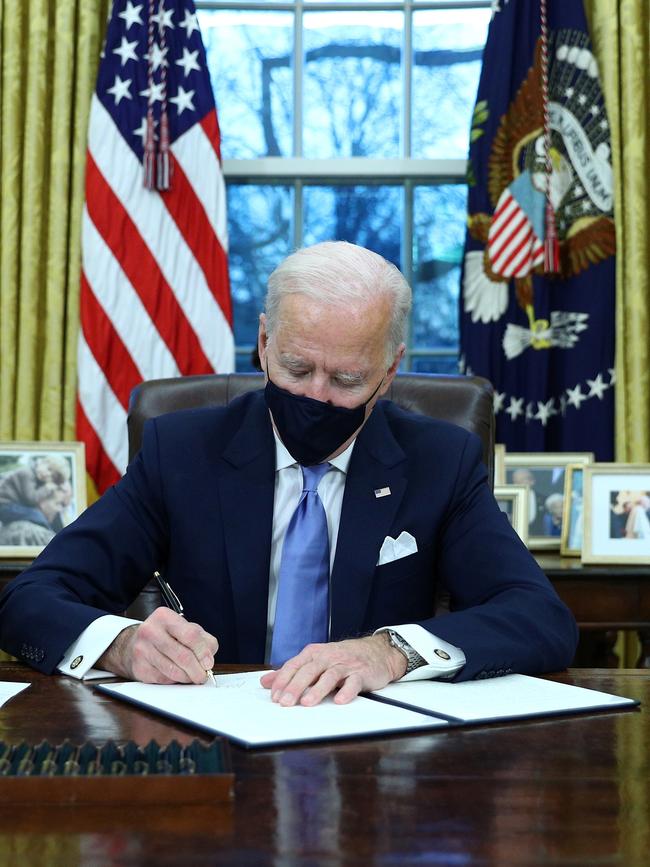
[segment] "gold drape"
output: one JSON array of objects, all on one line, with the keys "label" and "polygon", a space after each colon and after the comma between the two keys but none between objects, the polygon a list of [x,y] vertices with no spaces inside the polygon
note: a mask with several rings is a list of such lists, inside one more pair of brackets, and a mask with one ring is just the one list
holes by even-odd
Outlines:
[{"label": "gold drape", "polygon": [[80,221],[83,199],[86,137],[90,100],[94,86],[110,0],[0,0],[0,303],[0,440],[47,440],[74,439],[74,419],[80,259]]},{"label": "gold drape", "polygon": [[[616,329],[616,460],[650,462],[650,241],[650,80],[647,66],[650,55],[650,0],[584,0],[595,54],[598,60],[612,135],[617,252]],[[621,633],[615,650],[624,667],[633,667],[639,654],[639,643],[635,632]]]},{"label": "gold drape", "polygon": [[650,462],[650,132],[650,77],[647,70],[650,53],[650,0],[585,0],[585,7],[590,20],[592,41],[599,66],[612,134],[617,250],[616,337],[616,459],[622,461]]}]

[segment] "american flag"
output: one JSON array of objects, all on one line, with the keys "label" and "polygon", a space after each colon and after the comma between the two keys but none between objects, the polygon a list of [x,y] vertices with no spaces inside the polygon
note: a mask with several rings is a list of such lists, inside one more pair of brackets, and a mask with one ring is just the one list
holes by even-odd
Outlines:
[{"label": "american flag", "polygon": [[221,163],[218,120],[193,0],[114,0],[90,113],[86,175],[86,199],[82,221],[82,262],[78,367],[77,436],[85,442],[89,473],[100,493],[119,478],[127,463],[126,417],[131,389],[145,379],[233,370],[234,355],[231,306],[227,262],[226,195]]}]

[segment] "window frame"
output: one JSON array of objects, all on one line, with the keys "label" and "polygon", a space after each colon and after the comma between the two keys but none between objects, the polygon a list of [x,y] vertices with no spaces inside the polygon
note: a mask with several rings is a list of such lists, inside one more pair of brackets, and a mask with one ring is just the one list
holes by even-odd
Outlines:
[{"label": "window frame", "polygon": [[[411,157],[411,116],[413,65],[412,35],[413,13],[425,10],[483,9],[492,7],[492,0],[370,0],[271,0],[253,2],[247,0],[195,0],[196,10],[282,11],[294,13],[293,29],[294,37],[292,60],[294,97],[293,128],[293,155],[289,157],[269,157],[246,159],[223,159],[223,170],[226,183],[250,183],[288,186],[293,188],[293,249],[303,245],[303,191],[305,186],[316,184],[336,185],[349,183],[353,180],[362,185],[381,184],[400,185],[404,199],[404,218],[400,242],[402,253],[401,269],[409,284],[413,286],[413,199],[415,186],[466,183],[467,159],[428,159]],[[302,129],[303,125],[303,15],[311,11],[325,12],[332,11],[398,11],[404,14],[402,65],[403,109],[400,116],[403,156],[398,158],[348,158],[312,159],[303,157]],[[416,348],[411,347],[411,321],[408,322],[406,348],[402,369],[409,371],[415,358],[458,358],[458,350],[433,346]],[[250,356],[253,346],[237,344],[235,356]]]}]

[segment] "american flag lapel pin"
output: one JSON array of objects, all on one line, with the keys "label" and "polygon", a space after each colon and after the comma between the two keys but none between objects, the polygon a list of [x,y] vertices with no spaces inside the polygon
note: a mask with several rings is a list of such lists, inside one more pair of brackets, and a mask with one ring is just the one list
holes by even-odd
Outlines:
[{"label": "american flag lapel pin", "polygon": [[376,498],[380,498],[390,496],[391,492],[390,487],[387,486],[374,490],[374,494]]}]

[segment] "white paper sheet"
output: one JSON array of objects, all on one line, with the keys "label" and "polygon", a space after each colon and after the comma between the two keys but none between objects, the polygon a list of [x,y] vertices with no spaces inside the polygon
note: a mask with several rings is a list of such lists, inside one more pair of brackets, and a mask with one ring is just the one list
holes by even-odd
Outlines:
[{"label": "white paper sheet", "polygon": [[138,683],[106,684],[96,687],[101,691],[145,706],[150,709],[253,746],[257,746],[412,730],[428,729],[447,726],[447,721],[361,697],[346,705],[337,705],[329,699],[314,707],[307,708],[300,706],[285,708],[271,701],[270,691],[261,687],[259,681],[263,671],[238,674],[217,675],[217,689],[202,685],[155,685]]},{"label": "white paper sheet", "polygon": [[548,715],[592,709],[603,709],[635,704],[634,700],[597,691],[523,675],[514,674],[497,678],[456,683],[446,683],[434,681],[416,681],[391,684],[373,694],[388,699],[467,722],[505,718],[510,719],[538,715]]},{"label": "white paper sheet", "polygon": [[107,671],[99,669],[94,668],[90,668],[83,676],[81,679],[85,681],[113,678],[118,677],[114,673]]},{"label": "white paper sheet", "polygon": [[0,708],[13,697],[31,685],[30,683],[0,682]]}]

